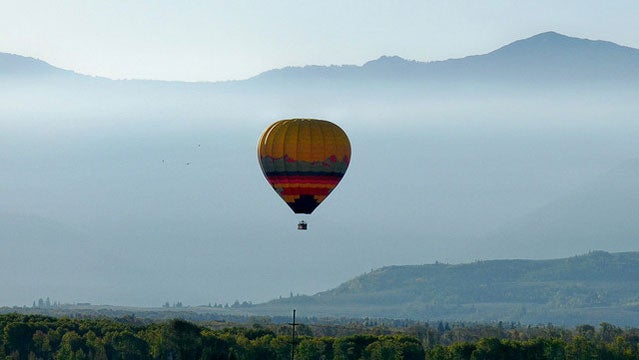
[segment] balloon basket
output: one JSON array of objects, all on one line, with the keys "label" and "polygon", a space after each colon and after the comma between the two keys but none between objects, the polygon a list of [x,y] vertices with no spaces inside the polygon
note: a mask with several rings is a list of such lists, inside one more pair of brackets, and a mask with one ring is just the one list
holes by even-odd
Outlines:
[{"label": "balloon basket", "polygon": [[307,230],[307,228],[308,224],[304,221],[303,220],[299,222],[298,225],[297,229],[300,230]]}]

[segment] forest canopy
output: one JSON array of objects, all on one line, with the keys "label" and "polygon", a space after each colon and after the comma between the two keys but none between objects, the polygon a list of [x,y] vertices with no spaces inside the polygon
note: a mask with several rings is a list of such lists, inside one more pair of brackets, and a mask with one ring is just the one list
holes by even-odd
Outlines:
[{"label": "forest canopy", "polygon": [[537,326],[511,324],[415,323],[405,327],[337,325],[299,325],[295,337],[287,324],[259,323],[250,324],[194,323],[177,319],[160,322],[145,322],[133,317],[112,319],[104,318],[56,318],[40,315],[0,314],[0,358],[7,359],[267,359],[290,359],[293,354],[296,359],[581,359],[589,358],[606,359],[638,359],[639,328],[620,328],[604,322],[597,327],[590,325],[581,325],[571,329],[556,327],[551,325]]}]

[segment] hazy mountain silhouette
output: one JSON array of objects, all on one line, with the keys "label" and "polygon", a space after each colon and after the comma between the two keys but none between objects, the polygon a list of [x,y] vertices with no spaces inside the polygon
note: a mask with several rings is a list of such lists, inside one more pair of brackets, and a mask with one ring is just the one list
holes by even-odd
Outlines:
[{"label": "hazy mountain silhouette", "polygon": [[602,81],[636,81],[639,77],[639,50],[618,45],[612,42],[581,39],[566,36],[553,32],[546,32],[527,39],[517,41],[485,55],[465,58],[469,72],[485,74],[489,77],[512,79],[519,79],[538,82],[545,81],[555,82],[570,81],[586,82],[595,80]]},{"label": "hazy mountain silhouette", "polygon": [[348,104],[350,109],[361,109],[379,114],[371,103],[383,104],[382,109],[397,108],[414,116],[423,113],[424,107],[441,106],[455,100],[455,109],[466,103],[501,101],[495,96],[509,97],[516,93],[527,95],[521,99],[533,108],[541,105],[526,92],[532,91],[534,96],[561,88],[571,88],[571,92],[553,95],[552,102],[575,93],[600,93],[608,91],[635,91],[639,78],[639,50],[607,42],[574,38],[550,32],[512,43],[487,54],[441,61],[423,62],[406,60],[396,56],[383,56],[359,66],[349,65],[289,67],[271,70],[248,79],[239,81],[194,83],[139,80],[114,80],[77,74],[51,66],[42,61],[16,55],[0,54],[0,75],[6,80],[0,83],[0,91],[6,92],[1,101],[18,105],[22,113],[60,112],[74,114],[116,112],[152,112],[163,115],[179,110],[181,114],[189,116],[211,113],[223,113],[225,117],[252,117],[286,108],[296,113],[311,113],[318,109]]},{"label": "hazy mountain silhouette", "polygon": [[69,70],[64,70],[53,66],[41,60],[36,59],[13,54],[0,53],[0,78],[20,78],[27,79],[37,77],[51,78],[52,77],[61,77],[70,78],[74,76],[80,76]]},{"label": "hazy mountain silhouette", "polygon": [[[484,55],[475,55],[462,58],[441,61],[423,62],[407,60],[397,56],[384,56],[368,62],[361,66],[348,65],[289,67],[267,71],[252,78],[238,82],[244,83],[269,84],[279,86],[288,84],[309,85],[308,81],[321,84],[336,81],[388,81],[433,82],[486,81],[496,82],[509,81],[539,82],[586,81],[620,81],[625,83],[637,81],[639,77],[639,50],[606,41],[596,41],[565,36],[554,32],[545,32],[529,38],[517,41]],[[0,53],[0,76],[71,76],[73,72],[56,68],[40,60],[16,55]],[[225,82],[229,87],[237,81]]]},{"label": "hazy mountain silhouette", "polygon": [[268,71],[252,79],[289,80],[296,78],[307,80],[311,79],[356,80],[373,80],[388,79],[416,82],[445,82],[486,81],[491,82],[518,81],[538,83],[543,82],[558,83],[566,81],[612,81],[633,82],[639,80],[639,50],[604,41],[596,41],[565,36],[554,32],[546,32],[526,39],[517,41],[484,55],[476,55],[463,58],[429,62],[409,61],[396,56],[383,56],[376,60],[370,61],[361,66],[317,66],[291,67]]},{"label": "hazy mountain silhouette", "polygon": [[507,257],[544,258],[570,255],[578,249],[600,250],[605,246],[607,250],[617,251],[638,248],[639,238],[639,159],[633,159],[622,164],[603,175],[591,185],[546,205],[517,221],[505,226],[500,230],[478,241],[477,244],[491,244],[493,254],[497,257]]}]

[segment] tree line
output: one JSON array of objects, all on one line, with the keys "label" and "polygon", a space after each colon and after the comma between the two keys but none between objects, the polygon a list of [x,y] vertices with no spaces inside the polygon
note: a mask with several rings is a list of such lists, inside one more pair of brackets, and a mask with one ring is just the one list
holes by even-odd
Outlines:
[{"label": "tree line", "polygon": [[90,359],[170,359],[174,360],[223,359],[275,359],[322,359],[348,360],[371,359],[443,360],[472,359],[639,359],[639,328],[623,329],[604,322],[597,327],[585,324],[571,329],[550,326],[526,326],[518,324],[485,324],[439,323],[431,325],[423,323],[397,328],[384,325],[371,327],[311,324],[299,326],[295,337],[287,324],[266,324],[194,323],[177,319],[160,322],[147,322],[131,317],[114,319],[104,318],[57,318],[40,315],[0,314],[0,359],[30,360],[45,359],[79,360]]}]

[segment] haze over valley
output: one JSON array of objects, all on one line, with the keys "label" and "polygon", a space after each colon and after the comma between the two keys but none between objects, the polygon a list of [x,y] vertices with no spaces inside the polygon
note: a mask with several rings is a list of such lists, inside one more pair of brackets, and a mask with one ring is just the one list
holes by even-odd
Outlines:
[{"label": "haze over valley", "polygon": [[[585,254],[596,249],[611,252],[639,251],[639,149],[636,142],[639,134],[639,50],[604,41],[595,41],[546,32],[510,44],[489,53],[441,61],[419,62],[386,55],[362,65],[311,66],[275,69],[241,81],[191,83],[141,80],[114,80],[77,74],[31,58],[0,52],[0,273],[13,275],[0,278],[0,305],[28,305],[44,295],[65,302],[143,306],[159,306],[169,300],[193,305],[239,301],[264,302],[292,293],[309,295],[328,290],[352,278],[386,266],[468,262],[498,259],[552,259]],[[296,217],[264,180],[255,155],[256,142],[263,129],[276,120],[295,117],[321,118],[337,123],[348,133],[353,149],[352,162],[344,179],[330,197],[309,217]],[[307,233],[295,230],[300,218],[310,223]]]}]

